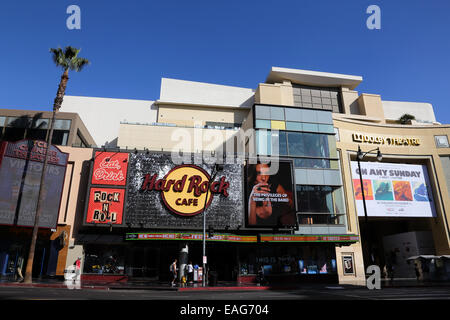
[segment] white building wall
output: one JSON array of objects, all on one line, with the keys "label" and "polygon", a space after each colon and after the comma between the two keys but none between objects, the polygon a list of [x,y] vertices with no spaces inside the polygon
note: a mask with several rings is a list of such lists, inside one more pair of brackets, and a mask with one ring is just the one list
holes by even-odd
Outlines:
[{"label": "white building wall", "polygon": [[161,86],[160,101],[187,104],[196,104],[209,106],[234,107],[248,108],[252,107],[254,100],[254,90],[251,89],[197,82],[173,79],[162,78]]},{"label": "white building wall", "polygon": [[416,121],[421,122],[426,122],[431,123],[436,122],[434,111],[432,105],[429,103],[412,102],[390,101],[382,101],[385,118],[391,120],[398,120],[402,115],[407,114],[415,115]]},{"label": "white building wall", "polygon": [[102,98],[92,97],[70,96],[65,96],[60,112],[77,112],[95,141],[98,147],[105,145],[108,146],[116,146],[117,140],[119,134],[120,122],[129,122],[152,123],[157,121],[157,108],[154,104],[154,101],[124,99]]}]

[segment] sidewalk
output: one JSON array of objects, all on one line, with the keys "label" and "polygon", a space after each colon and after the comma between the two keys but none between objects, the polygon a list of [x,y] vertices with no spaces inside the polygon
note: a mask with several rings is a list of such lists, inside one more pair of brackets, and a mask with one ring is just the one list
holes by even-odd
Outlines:
[{"label": "sidewalk", "polygon": [[[239,284],[235,282],[218,282],[216,286],[208,286],[204,287],[200,284],[195,283],[187,285],[172,287],[168,282],[150,281],[107,282],[77,281],[78,282],[68,281],[63,281],[55,279],[33,279],[32,284],[26,284],[22,282],[17,282],[9,280],[0,280],[0,287],[41,287],[54,288],[77,289],[114,290],[165,290],[177,292],[196,291],[246,291],[269,290],[285,290],[308,289],[364,289],[364,286],[360,286],[332,283],[331,284],[319,283],[278,284],[261,286],[256,284]],[[388,280],[382,279],[381,286],[383,288],[427,287],[450,287],[450,282],[418,282],[417,280],[405,279],[397,279],[392,282]]]}]

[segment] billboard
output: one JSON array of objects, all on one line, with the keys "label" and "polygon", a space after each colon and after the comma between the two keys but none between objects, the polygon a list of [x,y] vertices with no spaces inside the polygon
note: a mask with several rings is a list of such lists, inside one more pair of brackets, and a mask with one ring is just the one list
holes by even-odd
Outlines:
[{"label": "billboard", "polygon": [[[243,219],[243,191],[242,182],[243,168],[241,164],[224,164],[223,171],[217,173],[215,180],[208,183],[215,165],[209,164],[186,164],[175,164],[172,160],[170,153],[131,153],[130,157],[127,190],[125,223],[133,225],[140,225],[155,228],[188,229],[203,229],[203,211],[206,202],[206,225],[218,229],[237,229],[244,226]],[[191,160],[195,160],[193,154]]]},{"label": "billboard", "polygon": [[253,164],[248,164],[246,168],[246,178],[247,176],[246,190],[247,226],[252,227],[288,227],[296,225],[296,216],[295,201],[293,189],[292,168],[292,163],[279,161],[279,170],[275,174],[269,175],[269,165],[261,163]]},{"label": "billboard", "polygon": [[[0,173],[0,224],[24,226],[34,226],[35,215],[40,187],[40,183],[46,146],[45,141],[23,140],[14,143],[8,142],[4,142],[3,148],[4,152],[1,162]],[[48,162],[47,169],[45,173],[45,182],[41,194],[43,199],[41,207],[41,213],[39,223],[39,227],[50,228],[56,228],[63,186],[68,158],[68,154],[61,152],[56,146],[51,146],[48,152]]]},{"label": "billboard", "polygon": [[94,161],[92,165],[92,172],[90,182],[90,186],[88,189],[88,198],[85,221],[86,224],[109,225],[123,225],[123,219],[126,189],[126,182],[128,169],[129,153],[113,152],[109,152],[97,150],[93,155]]},{"label": "billboard", "polygon": [[[363,181],[364,194],[366,202],[367,212],[367,216],[388,217],[435,217],[436,213],[430,186],[429,178],[427,169],[425,165],[398,164],[390,163],[360,162]],[[354,196],[356,201],[358,216],[364,216],[364,212],[358,164],[356,161],[351,161]]]},{"label": "billboard", "polygon": [[98,150],[94,152],[95,158],[91,173],[91,182],[88,192],[88,200],[84,222],[87,225],[111,225],[128,227],[184,229],[203,229],[203,210],[207,207],[207,226],[219,229],[238,229],[244,225],[243,218],[243,193],[242,178],[243,168],[241,164],[224,164],[224,170],[215,176],[214,181],[210,181],[214,165],[204,164],[175,164],[172,160],[170,153],[151,153],[103,152]]}]

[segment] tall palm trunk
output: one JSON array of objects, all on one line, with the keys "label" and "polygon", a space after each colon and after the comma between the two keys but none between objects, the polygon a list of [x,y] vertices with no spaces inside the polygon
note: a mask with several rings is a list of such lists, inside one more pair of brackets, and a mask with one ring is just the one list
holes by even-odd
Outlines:
[{"label": "tall palm trunk", "polygon": [[66,68],[62,76],[61,77],[60,83],[58,89],[54,102],[53,110],[54,112],[59,110],[62,104],[66,89],[68,80],[69,80],[68,73],[69,70],[67,69]]},{"label": "tall palm trunk", "polygon": [[47,170],[48,158],[48,152],[50,148],[52,140],[53,135],[55,118],[57,113],[61,106],[67,85],[68,79],[68,69],[65,70],[61,78],[60,82],[54,102],[52,118],[49,125],[49,133],[47,139],[44,161],[42,169],[39,191],[34,224],[27,262],[25,275],[24,280],[25,283],[32,283],[32,271],[34,259],[35,250],[39,226],[39,220],[41,212],[41,205],[43,200],[41,196],[45,181],[45,174]]}]

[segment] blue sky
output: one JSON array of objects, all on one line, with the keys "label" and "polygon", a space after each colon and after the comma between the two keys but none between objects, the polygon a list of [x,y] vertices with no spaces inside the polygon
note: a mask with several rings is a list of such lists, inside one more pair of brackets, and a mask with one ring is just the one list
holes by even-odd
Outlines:
[{"label": "blue sky", "polygon": [[[82,48],[81,54],[93,63],[80,73],[71,73],[66,95],[91,96],[154,100],[159,98],[161,77],[189,80],[252,88],[263,82],[272,66],[348,74],[362,76],[364,80],[356,90],[360,92],[381,94],[383,100],[428,102],[433,104],[437,120],[443,123],[450,123],[450,82],[448,78],[450,71],[450,0],[411,0],[407,1],[355,0],[336,1],[314,0],[241,1],[123,0],[114,1],[60,0],[22,1],[2,0],[0,4],[0,68],[0,107],[50,111],[61,73],[52,63],[49,48],[70,45]],[[67,7],[74,4],[81,8],[81,30],[70,30],[66,27]],[[370,30],[366,27],[367,7],[374,4],[381,8],[381,30]]]}]

